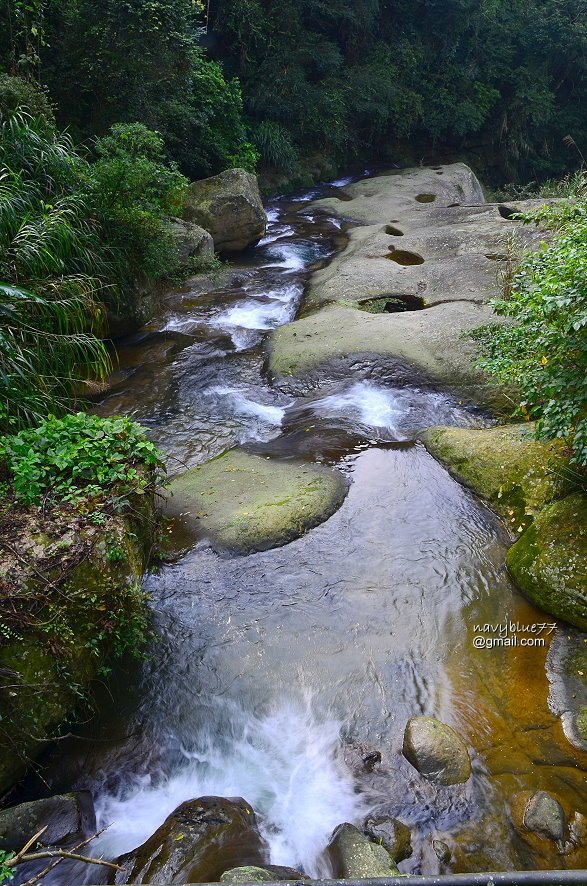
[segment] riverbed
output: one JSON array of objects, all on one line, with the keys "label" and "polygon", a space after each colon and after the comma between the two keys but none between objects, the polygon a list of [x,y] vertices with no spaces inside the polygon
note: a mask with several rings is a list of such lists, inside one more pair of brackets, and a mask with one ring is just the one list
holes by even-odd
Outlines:
[{"label": "riverbed", "polygon": [[[373,355],[332,362],[315,372],[305,388],[274,381],[267,372],[266,333],[304,313],[304,290],[313,271],[323,266],[346,243],[345,179],[303,194],[269,201],[267,236],[202,289],[201,280],[171,294],[156,319],[118,348],[119,366],[96,410],[103,415],[123,413],[141,422],[164,451],[172,476],[238,445],[271,459],[299,459],[338,467],[351,484],[343,505],[329,520],[284,547],[239,557],[216,551],[204,537],[195,544],[171,533],[171,561],[146,579],[157,637],[144,664],[127,664],[98,695],[98,713],[79,739],[61,743],[48,771],[52,790],[88,787],[94,792],[100,826],[110,825],[94,849],[113,857],[142,843],[182,801],[204,795],[243,796],[257,813],[275,864],[291,865],[312,876],[329,875],[323,852],[334,826],[377,810],[398,817],[412,828],[414,853],[400,868],[405,873],[435,873],[441,869],[431,839],[447,842],[453,858],[443,870],[467,871],[566,866],[535,855],[514,833],[507,804],[515,792],[542,789],[557,793],[573,811],[584,806],[584,757],[566,741],[558,720],[549,710],[545,665],[550,633],[543,647],[496,649],[474,647],[476,627],[487,623],[551,621],[523,600],[507,575],[503,557],[512,537],[501,521],[430,456],[417,437],[423,429],[437,424],[480,427],[491,423],[491,417],[411,372],[410,367]],[[465,785],[438,787],[426,782],[401,755],[403,731],[409,716],[433,715],[457,728],[472,750],[473,775]],[[371,749],[381,752],[383,762],[371,773],[357,771],[356,760]],[[341,215],[314,210],[312,200],[328,195],[340,199]],[[71,883],[65,866],[58,867],[51,883]]]}]

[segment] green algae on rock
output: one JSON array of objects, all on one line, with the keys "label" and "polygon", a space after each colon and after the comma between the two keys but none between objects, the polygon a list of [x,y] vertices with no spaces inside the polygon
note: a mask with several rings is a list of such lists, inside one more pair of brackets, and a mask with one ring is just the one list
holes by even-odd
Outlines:
[{"label": "green algae on rock", "polygon": [[509,551],[506,558],[508,569],[523,592],[537,607],[587,632],[587,496],[582,493],[576,493],[546,507],[538,514],[533,523]]},{"label": "green algae on rock", "polygon": [[532,436],[531,427],[523,424],[479,430],[444,428],[431,428],[422,435],[425,445],[455,476],[488,501],[491,506],[506,519],[510,528],[521,535],[507,554],[506,563],[512,576],[525,596],[541,610],[587,631],[587,496],[579,490],[562,441],[538,442]]},{"label": "green algae on rock", "polygon": [[544,506],[574,490],[564,445],[560,440],[547,443],[537,441],[533,436],[533,426],[526,424],[516,424],[480,430],[442,427],[429,429],[421,437],[431,454],[448,467],[452,474],[488,501],[495,510],[503,516],[514,531],[525,528]]},{"label": "green algae on rock", "polygon": [[171,496],[166,505],[166,512],[192,535],[209,537],[217,547],[243,553],[278,547],[300,536],[332,515],[342,503],[347,491],[347,483],[339,472],[325,467],[305,463],[268,459],[239,450],[233,450],[174,478],[170,485]]}]

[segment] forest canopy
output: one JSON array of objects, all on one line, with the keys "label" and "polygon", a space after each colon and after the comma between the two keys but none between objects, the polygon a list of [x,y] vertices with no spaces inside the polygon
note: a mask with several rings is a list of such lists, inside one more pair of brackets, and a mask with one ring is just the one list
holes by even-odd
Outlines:
[{"label": "forest canopy", "polygon": [[496,180],[528,180],[563,174],[577,165],[578,154],[563,141],[569,134],[584,153],[587,140],[587,121],[583,111],[587,97],[587,0],[356,0],[211,0],[207,9],[197,0],[60,0],[5,0],[0,29],[0,65],[5,71],[34,77],[46,84],[59,122],[80,139],[105,134],[112,123],[141,123],[161,133],[170,156],[189,177],[209,175],[234,164],[253,168],[259,153],[263,166],[289,172],[311,155],[321,154],[339,164],[377,158],[394,162],[409,154],[412,161],[438,153],[465,157]]}]

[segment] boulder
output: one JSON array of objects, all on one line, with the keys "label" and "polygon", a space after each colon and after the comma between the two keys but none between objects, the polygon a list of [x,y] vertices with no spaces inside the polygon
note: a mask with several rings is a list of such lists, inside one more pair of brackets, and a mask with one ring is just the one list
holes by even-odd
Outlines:
[{"label": "boulder", "polygon": [[11,851],[18,851],[27,843],[29,839],[46,826],[46,829],[37,842],[44,846],[54,846],[71,839],[87,836],[95,831],[96,821],[92,796],[89,791],[80,791],[23,803],[0,811],[0,850]]},{"label": "boulder", "polygon": [[178,251],[180,261],[183,266],[187,265],[192,261],[196,260],[203,265],[210,263],[214,257],[214,241],[208,231],[196,224],[175,217],[170,223],[170,229]]},{"label": "boulder", "polygon": [[587,495],[578,492],[552,504],[541,511],[532,524],[509,550],[506,559],[508,569],[524,595],[544,611],[587,632]]},{"label": "boulder", "polygon": [[550,793],[541,790],[533,792],[522,792],[514,797],[511,806],[511,816],[514,826],[519,834],[526,839],[531,835],[554,842],[560,842],[564,840],[566,829],[566,818],[565,813],[558,799]]},{"label": "boulder", "polygon": [[363,832],[371,841],[384,847],[389,853],[396,863],[403,861],[412,855],[411,834],[410,829],[403,823],[397,819],[390,817],[378,817],[368,816],[363,823]]},{"label": "boulder", "polygon": [[468,750],[463,740],[453,728],[432,717],[417,716],[410,719],[405,727],[402,753],[411,764],[428,780],[439,785],[451,785],[466,782],[471,774],[471,763]]},{"label": "boulder", "polygon": [[253,809],[241,798],[204,797],[181,804],[142,846],[116,860],[124,869],[115,874],[114,883],[182,883],[217,882],[225,870],[244,865],[262,866],[267,856],[267,847],[258,830]]},{"label": "boulder", "polygon": [[254,175],[242,169],[230,169],[216,176],[192,183],[188,190],[187,204],[184,211],[184,217],[187,221],[196,223],[210,233],[213,239],[215,248],[218,252],[233,252],[242,250],[259,241],[265,233],[267,219],[262,203],[257,180]]},{"label": "boulder", "polygon": [[339,472],[325,467],[306,463],[268,459],[239,450],[234,450],[174,478],[170,485],[171,495],[164,508],[189,535],[210,537],[217,547],[243,553],[276,547],[299,537],[307,530],[325,520],[340,506],[346,494],[347,484]]},{"label": "boulder", "polygon": [[390,854],[383,846],[372,842],[352,824],[344,823],[336,828],[331,837],[326,853],[331,863],[334,877],[345,879],[365,879],[383,877],[397,876],[400,872]]}]

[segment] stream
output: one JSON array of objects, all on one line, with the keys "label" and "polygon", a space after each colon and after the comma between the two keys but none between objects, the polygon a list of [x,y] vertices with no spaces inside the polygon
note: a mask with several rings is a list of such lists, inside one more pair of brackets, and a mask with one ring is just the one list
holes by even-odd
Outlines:
[{"label": "stream", "polygon": [[[81,731],[86,740],[65,740],[53,754],[49,770],[51,790],[92,789],[101,826],[110,825],[92,850],[113,857],[142,843],[182,801],[205,795],[243,796],[257,813],[274,864],[292,865],[313,876],[329,875],[322,853],[335,826],[377,810],[397,817],[412,827],[414,854],[400,866],[404,873],[436,873],[441,869],[431,839],[445,839],[452,851],[451,870],[473,871],[545,866],[513,832],[506,803],[516,791],[551,789],[578,810],[584,804],[584,760],[565,739],[559,721],[549,710],[544,648],[477,649],[473,626],[510,620],[528,624],[550,621],[519,596],[505,569],[504,555],[511,538],[499,519],[447,473],[416,440],[421,429],[438,424],[480,427],[490,419],[432,386],[411,383],[409,369],[375,357],[330,364],[314,376],[306,388],[273,385],[265,370],[264,339],[268,330],[293,320],[303,309],[304,288],[311,273],[345,245],[345,223],[312,209],[312,198],[345,195],[345,179],[295,197],[268,202],[269,227],[261,243],[233,261],[227,277],[211,278],[204,293],[186,287],[170,295],[157,319],[119,346],[119,366],[97,410],[102,416],[121,412],[142,423],[165,453],[172,475],[238,445],[276,460],[297,458],[339,467],[352,484],[344,504],[329,520],[283,548],[242,556],[220,555],[203,539],[146,579],[157,636],[146,663],[130,662],[98,694],[98,714]],[[400,754],[407,718],[420,714],[433,715],[457,728],[472,749],[473,775],[465,785],[441,788],[425,781]],[[383,759],[372,773],[355,771],[362,753],[376,749]],[[73,874],[62,864],[46,882],[66,886]],[[95,883],[96,870],[77,875]]]}]

